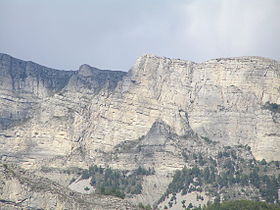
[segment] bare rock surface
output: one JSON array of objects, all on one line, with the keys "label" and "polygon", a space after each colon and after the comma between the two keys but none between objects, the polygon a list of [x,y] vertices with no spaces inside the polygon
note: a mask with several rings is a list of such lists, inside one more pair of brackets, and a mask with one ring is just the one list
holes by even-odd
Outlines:
[{"label": "bare rock surface", "polygon": [[1,182],[0,185],[1,194],[0,205],[1,209],[82,209],[101,209],[99,210],[108,209],[137,209],[124,200],[116,198],[111,196],[91,195],[82,194],[72,191],[68,188],[66,188],[46,178],[39,177],[20,168],[14,165],[8,165],[4,163],[0,163],[0,178]]},{"label": "bare rock surface", "polygon": [[[145,178],[143,184],[143,194],[129,199],[134,202],[152,203],[159,199],[162,190],[166,189],[175,170],[182,169],[186,164],[181,152],[188,148],[192,152],[201,152],[209,156],[217,153],[217,147],[240,145],[249,145],[255,159],[280,160],[280,63],[274,60],[258,57],[243,57],[214,59],[201,63],[148,55],[141,56],[129,72],[101,70],[85,64],[76,71],[64,71],[47,68],[31,62],[22,61],[5,54],[0,54],[0,154],[3,161],[13,162],[42,176],[46,176],[55,181],[60,181],[65,188],[71,176],[62,176],[60,172],[40,173],[43,166],[55,169],[74,167],[85,168],[93,164],[118,169],[132,170],[140,166],[153,167],[156,171],[155,175]],[[220,144],[211,147],[201,143],[201,136],[206,137]],[[12,190],[5,189],[6,194]]]}]

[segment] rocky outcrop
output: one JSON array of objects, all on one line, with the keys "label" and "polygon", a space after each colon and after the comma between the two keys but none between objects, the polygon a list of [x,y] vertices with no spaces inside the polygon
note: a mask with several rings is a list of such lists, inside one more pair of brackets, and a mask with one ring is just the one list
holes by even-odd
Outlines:
[{"label": "rocky outcrop", "polygon": [[[138,58],[134,66],[128,73],[117,71],[106,71],[83,65],[76,71],[60,71],[47,68],[31,62],[25,62],[1,53],[0,58],[0,153],[5,161],[20,163],[23,167],[35,170],[44,165],[55,168],[76,167],[85,168],[92,164],[130,170],[142,165],[155,168],[156,174],[144,180],[144,197],[135,200],[153,202],[160,197],[160,192],[166,188],[174,171],[186,165],[181,152],[190,147],[189,153],[202,152],[211,156],[216,148],[201,144],[201,136],[214,142],[219,142],[221,146],[250,145],[255,159],[280,160],[280,115],[278,109],[280,102],[280,62],[260,57],[221,58],[198,64],[194,62],[147,55]],[[156,184],[159,188],[151,189],[152,184]]]},{"label": "rocky outcrop", "polygon": [[70,71],[61,71],[44,67],[29,61],[27,62],[17,59],[5,54],[0,54],[0,65],[1,79],[0,84],[1,90],[5,90],[10,91],[17,95],[24,94],[29,94],[39,98],[46,97],[59,91],[63,89],[68,82],[69,78],[76,72]]},{"label": "rocky outcrop", "polygon": [[98,98],[92,105],[91,118],[96,120],[92,122],[90,135],[85,139],[85,143],[90,150],[89,154],[93,157],[96,149],[100,148],[109,150],[115,145],[124,140],[136,139],[147,133],[150,128],[157,119],[161,119],[173,128],[178,135],[184,135],[192,130],[197,133],[228,145],[243,144],[250,144],[257,159],[265,158],[269,160],[280,158],[276,151],[279,146],[279,124],[276,119],[280,117],[261,107],[268,101],[279,104],[279,62],[257,57],[247,57],[213,60],[200,64],[179,60],[174,60],[148,55],[138,59],[135,65],[128,75],[119,85],[114,93],[108,98]]},{"label": "rocky outcrop", "polygon": [[51,158],[57,155],[66,155],[70,153],[73,148],[80,147],[79,143],[83,136],[89,120],[89,115],[88,113],[92,98],[99,94],[104,97],[112,92],[118,83],[126,73],[122,72],[104,71],[84,65],[82,65],[78,71],[61,71],[47,68],[31,62],[27,62],[19,60],[5,54],[1,54],[0,67],[1,78],[0,87],[1,106],[0,113],[0,140],[1,144],[0,149],[2,155],[5,159],[19,161],[28,165],[39,160]]},{"label": "rocky outcrop", "polygon": [[33,174],[28,172],[13,165],[8,165],[4,163],[0,163],[0,191],[1,195],[0,204],[0,209],[78,209],[84,210],[85,209],[101,209],[99,210],[107,209],[137,209],[135,207],[124,200],[109,196],[91,195],[80,194],[62,186],[46,178],[38,177]]},{"label": "rocky outcrop", "polygon": [[101,70],[91,67],[85,64],[81,66],[77,72],[77,74],[73,75],[64,90],[66,91],[77,92],[82,92],[85,94],[90,94],[95,93],[95,94],[103,90],[113,91],[116,87],[118,83],[126,74],[126,72],[117,71]]},{"label": "rocky outcrop", "polygon": [[59,91],[66,85],[69,79],[74,72],[66,71],[59,71],[41,66],[32,62],[25,62],[11,57],[11,56],[4,54],[0,54],[0,95],[1,99],[0,122],[0,129],[4,129],[16,123],[23,122],[31,118],[34,110],[38,105],[40,99],[50,96]]},{"label": "rocky outcrop", "polygon": [[[9,147],[17,142],[19,148],[12,150],[25,153],[38,151],[55,155],[63,155],[68,154],[77,147],[82,147],[86,155],[93,160],[99,151],[109,151],[116,145],[123,141],[137,139],[147,133],[154,123],[159,119],[165,122],[179,135],[187,135],[194,132],[198,134],[229,145],[246,144],[250,145],[256,158],[261,159],[276,160],[280,159],[278,150],[280,142],[279,133],[279,114],[263,108],[266,102],[280,104],[279,89],[279,62],[273,60],[257,57],[244,57],[212,60],[199,64],[188,61],[146,55],[139,58],[130,72],[126,73],[122,72],[102,71],[83,64],[77,72],[66,72],[46,68],[30,62],[24,62],[6,55],[1,54],[1,103],[2,147],[6,152],[6,140],[9,136]],[[15,128],[5,129],[10,125],[15,125]]]},{"label": "rocky outcrop", "polygon": [[192,87],[197,87],[193,94],[193,104],[189,113],[191,127],[200,134],[219,141],[225,144],[247,144],[251,146],[254,154],[257,159],[279,160],[279,155],[275,152],[278,151],[280,138],[276,136],[271,136],[268,134],[275,133],[279,134],[279,124],[272,118],[273,112],[262,109],[263,105],[268,101],[279,104],[280,100],[279,95],[280,91],[279,86],[279,76],[280,72],[279,62],[273,60],[257,57],[239,57],[241,58],[221,59],[213,60],[197,65],[193,78],[194,82]]}]

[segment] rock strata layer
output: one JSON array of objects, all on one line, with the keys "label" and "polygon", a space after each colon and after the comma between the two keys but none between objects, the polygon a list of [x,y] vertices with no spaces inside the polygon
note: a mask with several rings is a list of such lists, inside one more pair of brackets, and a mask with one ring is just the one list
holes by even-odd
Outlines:
[{"label": "rock strata layer", "polygon": [[[3,161],[20,163],[24,168],[36,171],[43,166],[54,168],[76,167],[85,168],[93,164],[125,170],[134,170],[140,165],[154,168],[156,172],[155,176],[147,177],[144,181],[144,194],[135,200],[153,203],[160,197],[160,192],[164,191],[170,181],[166,174],[172,175],[174,171],[186,165],[181,154],[184,148],[195,146],[195,151],[211,155],[216,153],[212,147],[199,149],[197,140],[203,137],[224,146],[249,145],[256,160],[280,160],[280,63],[274,60],[258,57],[244,57],[215,59],[200,63],[147,55],[140,57],[129,72],[101,70],[83,64],[77,71],[64,71],[47,68],[31,62],[22,61],[5,54],[0,54],[0,153]],[[158,185],[159,189],[150,189],[152,183]],[[56,180],[61,178],[52,176]]]},{"label": "rock strata layer", "polygon": [[137,139],[146,134],[157,120],[162,120],[177,134],[182,136],[194,132],[198,134],[227,145],[246,144],[250,145],[254,155],[257,159],[280,160],[279,151],[280,145],[279,112],[264,108],[266,103],[280,105],[280,65],[278,61],[257,57],[245,57],[216,59],[198,64],[188,61],[159,57],[152,55],[146,55],[139,58],[129,72],[103,71],[83,64],[78,71],[61,71],[47,68],[34,63],[19,60],[5,54],[0,55],[0,101],[1,105],[0,114],[0,150],[9,158],[18,158],[30,164],[29,157],[33,160],[71,153],[75,148],[82,147],[87,157],[93,159],[101,151],[110,151],[116,145],[122,142]]}]

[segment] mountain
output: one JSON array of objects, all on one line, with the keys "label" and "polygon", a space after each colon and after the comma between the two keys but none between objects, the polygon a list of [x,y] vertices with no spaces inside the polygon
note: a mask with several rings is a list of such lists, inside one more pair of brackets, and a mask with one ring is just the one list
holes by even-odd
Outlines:
[{"label": "mountain", "polygon": [[[218,198],[222,200],[237,199],[262,199],[272,202],[277,199],[278,179],[280,154],[280,62],[266,58],[254,57],[221,58],[199,63],[150,55],[141,56],[129,72],[101,70],[85,64],[76,71],[67,71],[51,69],[31,62],[22,61],[5,54],[0,54],[0,152],[3,163],[8,168],[18,165],[29,173],[59,184],[68,190],[84,194],[94,191],[98,194],[110,194],[121,197],[125,196],[125,201],[136,204],[141,202],[145,204],[156,205],[160,208],[178,208],[176,200],[197,202],[196,206]],[[265,189],[269,182],[259,181],[257,185],[252,177],[257,174],[260,179],[267,174],[270,181],[276,179],[271,201],[261,189]],[[18,200],[19,193],[11,196],[11,192],[2,187],[3,200]],[[198,180],[208,169],[213,175],[211,182],[206,178]],[[190,176],[194,171],[196,175],[190,181],[179,177]],[[235,188],[234,193],[227,193],[225,189],[232,189],[233,184]],[[235,181],[224,180],[224,176],[232,177]],[[24,193],[34,197],[33,190]],[[242,188],[240,179],[246,182]],[[109,188],[113,182],[115,188]],[[43,200],[39,199],[31,205]],[[3,177],[7,173],[3,170]]]}]

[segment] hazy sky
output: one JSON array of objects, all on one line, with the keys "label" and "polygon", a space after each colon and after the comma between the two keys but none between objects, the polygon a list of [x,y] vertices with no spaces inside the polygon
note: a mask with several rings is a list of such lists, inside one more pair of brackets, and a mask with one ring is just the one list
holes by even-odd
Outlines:
[{"label": "hazy sky", "polygon": [[33,61],[43,65],[60,69],[77,69],[80,65],[85,63],[99,68],[128,70],[134,63],[137,57],[149,53],[172,58],[178,58],[200,62],[213,58],[249,55],[263,56],[280,60],[280,0],[138,0],[7,0],[0,0],[0,51],[21,59]]}]

